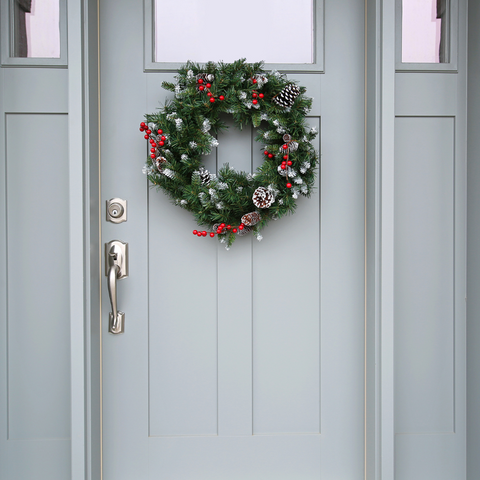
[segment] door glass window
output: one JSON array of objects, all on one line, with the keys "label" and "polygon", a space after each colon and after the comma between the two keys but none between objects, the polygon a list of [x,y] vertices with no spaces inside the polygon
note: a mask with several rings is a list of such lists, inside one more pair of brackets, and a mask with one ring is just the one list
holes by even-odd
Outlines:
[{"label": "door glass window", "polygon": [[226,2],[222,0],[211,0],[207,3],[190,0],[155,0],[155,62],[184,62],[191,60],[200,63],[211,61],[231,62],[246,57],[248,62],[264,61],[268,63],[281,63],[312,64],[314,56],[314,34],[313,29],[314,13],[313,0],[297,0],[293,3],[286,0],[245,0],[241,2]]},{"label": "door glass window", "polygon": [[402,63],[449,63],[449,24],[450,0],[402,0]]},{"label": "door glass window", "polygon": [[59,0],[12,0],[12,8],[11,21],[13,21],[12,36],[13,43],[12,54],[13,57],[47,58],[60,58],[60,9]]}]

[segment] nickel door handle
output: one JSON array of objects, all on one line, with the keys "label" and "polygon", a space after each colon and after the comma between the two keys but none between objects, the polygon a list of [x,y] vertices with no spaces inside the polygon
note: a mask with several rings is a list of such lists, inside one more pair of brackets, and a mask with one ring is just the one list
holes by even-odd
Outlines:
[{"label": "nickel door handle", "polygon": [[111,311],[109,315],[109,332],[115,334],[124,333],[125,323],[125,313],[118,310],[117,305],[117,280],[124,278],[128,276],[128,244],[115,240],[105,244],[105,268],[107,279],[107,284],[111,307]]}]

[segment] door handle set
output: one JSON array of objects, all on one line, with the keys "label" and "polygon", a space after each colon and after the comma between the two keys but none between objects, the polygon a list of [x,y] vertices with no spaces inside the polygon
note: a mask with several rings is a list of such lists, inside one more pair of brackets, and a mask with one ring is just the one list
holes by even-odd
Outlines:
[{"label": "door handle set", "polygon": [[107,277],[107,284],[111,307],[111,311],[109,315],[109,332],[115,334],[124,333],[125,323],[125,313],[117,310],[117,280],[124,278],[128,276],[128,244],[114,240],[105,244],[105,273]]}]

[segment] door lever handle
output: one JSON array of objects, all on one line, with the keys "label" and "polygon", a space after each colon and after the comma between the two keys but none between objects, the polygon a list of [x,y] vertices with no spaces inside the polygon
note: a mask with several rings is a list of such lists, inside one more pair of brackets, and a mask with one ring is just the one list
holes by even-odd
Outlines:
[{"label": "door lever handle", "polygon": [[105,267],[107,279],[107,284],[111,307],[111,311],[109,315],[109,332],[113,334],[124,333],[125,321],[125,313],[118,310],[117,305],[117,280],[128,276],[128,244],[118,241],[112,241],[105,244]]}]

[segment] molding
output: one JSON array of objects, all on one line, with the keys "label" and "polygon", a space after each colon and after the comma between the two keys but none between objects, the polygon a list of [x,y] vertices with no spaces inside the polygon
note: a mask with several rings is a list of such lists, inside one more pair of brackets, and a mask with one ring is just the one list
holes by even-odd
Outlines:
[{"label": "molding", "polygon": [[[281,64],[265,63],[265,69],[291,73],[325,73],[325,51],[324,47],[325,43],[325,0],[312,0],[313,6],[313,15],[315,24],[314,55],[314,63],[308,64]],[[144,0],[144,29],[145,33],[144,46],[144,72],[167,72],[176,73],[180,67],[187,62],[172,63],[158,62],[154,61],[155,49],[155,9],[154,4],[155,0]]]},{"label": "molding", "polygon": [[394,480],[394,285],[394,227],[393,223],[394,195],[394,129],[395,107],[395,0],[367,0],[367,30],[372,33],[367,39],[367,203],[367,288],[366,391],[367,405],[366,446],[366,478],[378,480]]},{"label": "molding", "polygon": [[458,14],[459,10],[458,0],[449,0],[450,11],[447,17],[448,25],[447,27],[450,34],[448,38],[448,46],[450,58],[448,63],[402,63],[402,0],[396,0],[396,62],[396,71],[401,72],[428,73],[458,73],[458,47],[459,25],[459,18]]},{"label": "molding", "polygon": [[[68,57],[69,43],[67,40],[71,38],[69,33],[67,33],[67,24],[71,16],[67,9],[67,0],[59,0],[60,14],[59,24],[60,32],[60,58],[35,58],[11,57],[11,42],[12,36],[11,27],[13,15],[11,9],[12,0],[1,1],[0,20],[0,31],[2,39],[2,45],[0,54],[2,67],[27,67],[56,68],[67,68],[68,62]],[[74,4],[71,8],[75,8]]]}]

